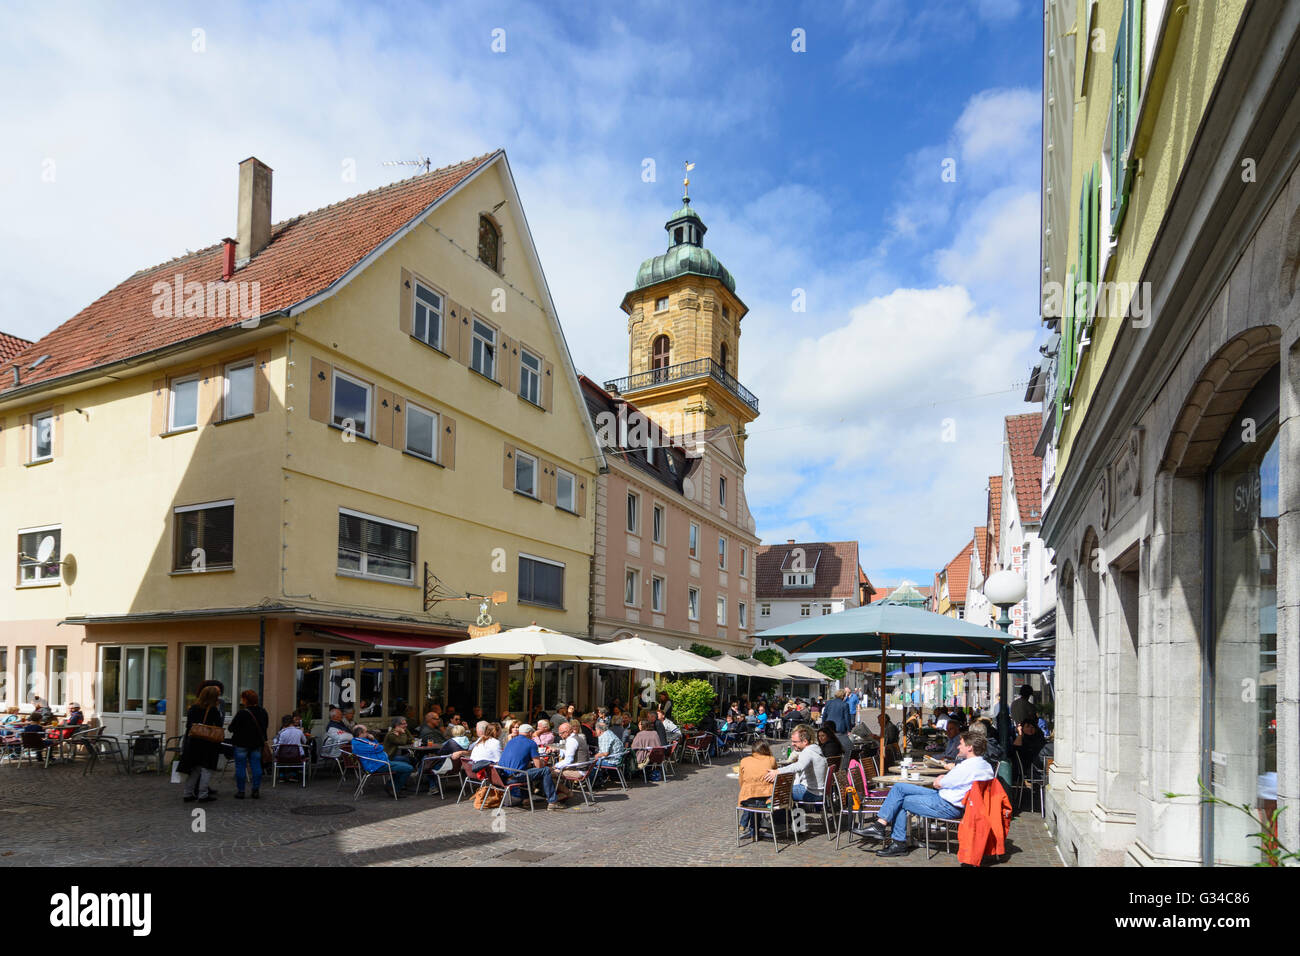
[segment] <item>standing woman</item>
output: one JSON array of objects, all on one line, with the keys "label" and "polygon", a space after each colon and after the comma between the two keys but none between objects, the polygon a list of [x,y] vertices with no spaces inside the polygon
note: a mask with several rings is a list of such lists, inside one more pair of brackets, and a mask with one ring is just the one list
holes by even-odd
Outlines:
[{"label": "standing woman", "polygon": [[179,771],[189,775],[185,790],[184,802],[212,802],[217,798],[210,793],[209,786],[212,773],[216,768],[224,733],[224,718],[219,705],[221,692],[216,685],[207,685],[201,690],[195,704],[188,709],[186,721],[186,734],[178,766]]},{"label": "standing woman", "polygon": [[266,710],[260,707],[257,691],[245,690],[240,698],[244,708],[232,718],[229,728],[234,749],[236,782],[237,790],[234,799],[244,799],[245,791],[246,764],[251,771],[252,785],[252,799],[260,799],[260,785],[263,773],[262,756],[263,746],[268,740],[269,716]]}]

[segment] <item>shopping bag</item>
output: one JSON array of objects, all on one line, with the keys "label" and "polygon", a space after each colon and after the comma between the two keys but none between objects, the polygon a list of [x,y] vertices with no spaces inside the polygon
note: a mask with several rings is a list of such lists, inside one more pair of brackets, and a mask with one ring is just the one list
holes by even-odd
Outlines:
[{"label": "shopping bag", "polygon": [[170,782],[174,784],[178,784],[183,783],[185,778],[182,775],[179,770],[179,760],[174,760],[172,764]]}]

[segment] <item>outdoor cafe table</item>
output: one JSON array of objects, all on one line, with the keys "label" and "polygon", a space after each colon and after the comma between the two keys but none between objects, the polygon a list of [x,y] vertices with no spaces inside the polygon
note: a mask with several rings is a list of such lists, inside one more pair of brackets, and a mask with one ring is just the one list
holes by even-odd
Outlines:
[{"label": "outdoor cafe table", "polygon": [[[911,769],[914,772],[919,772],[923,777],[936,776],[941,776],[949,772],[944,768],[938,768],[926,766],[913,765]],[[888,768],[892,774],[901,774],[903,769],[901,765],[895,765]]]},{"label": "outdoor cafe table", "polygon": [[920,786],[924,786],[932,782],[936,778],[932,776],[928,777],[924,776],[917,780],[912,780],[905,777],[900,774],[888,774],[871,778],[871,784],[873,788],[892,786],[899,783],[909,783]]}]

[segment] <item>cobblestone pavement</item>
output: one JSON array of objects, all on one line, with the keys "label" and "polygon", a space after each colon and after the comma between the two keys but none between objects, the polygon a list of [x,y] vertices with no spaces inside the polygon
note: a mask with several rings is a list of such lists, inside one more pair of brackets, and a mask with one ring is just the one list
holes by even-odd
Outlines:
[{"label": "cobblestone pavement", "polygon": [[[0,765],[0,866],[276,865],[565,865],[958,866],[955,854],[939,852],[928,862],[923,847],[902,858],[882,860],[845,838],[838,852],[817,826],[796,847],[783,840],[778,854],[771,844],[736,846],[734,803],[738,784],[727,776],[740,755],[717,758],[711,766],[683,766],[667,782],[598,791],[595,808],[584,808],[576,793],[563,813],[510,808],[499,815],[474,809],[468,799],[456,806],[454,792],[444,801],[426,792],[397,801],[383,795],[376,780],[354,804],[351,780],[338,790],[336,777],[321,773],[305,788],[281,782],[274,790],[265,779],[260,801],[235,801],[232,768],[214,778],[219,800],[203,806],[181,802],[182,788],[156,773],[124,775],[103,763],[83,777],[81,763],[51,767]],[[1061,866],[1061,861],[1038,813],[1025,812],[1013,822],[1005,866]],[[308,815],[312,808],[346,808],[333,815]],[[206,827],[197,828],[199,808]]]}]

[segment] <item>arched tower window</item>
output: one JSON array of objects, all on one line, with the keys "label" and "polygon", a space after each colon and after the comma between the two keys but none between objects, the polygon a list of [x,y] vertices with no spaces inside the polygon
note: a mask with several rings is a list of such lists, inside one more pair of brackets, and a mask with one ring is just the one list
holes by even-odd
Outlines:
[{"label": "arched tower window", "polygon": [[719,363],[724,371],[728,370],[728,347],[726,341],[720,344],[719,359]]},{"label": "arched tower window", "polygon": [[656,371],[668,368],[671,363],[669,338],[665,335],[661,335],[655,338],[652,347],[652,369]]},{"label": "arched tower window", "polygon": [[499,255],[500,233],[495,223],[488,216],[480,216],[478,258],[495,271],[500,271]]}]

